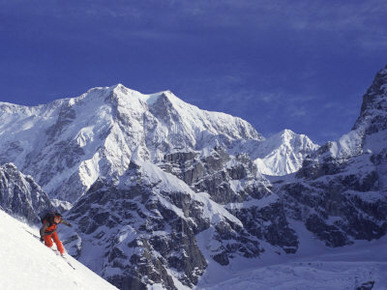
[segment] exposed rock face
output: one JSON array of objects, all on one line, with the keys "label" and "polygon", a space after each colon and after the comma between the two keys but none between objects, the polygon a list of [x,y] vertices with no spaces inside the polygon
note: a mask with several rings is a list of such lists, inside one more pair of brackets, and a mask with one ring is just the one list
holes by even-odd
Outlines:
[{"label": "exposed rock face", "polygon": [[31,223],[35,223],[40,221],[39,215],[43,212],[52,208],[53,207],[48,196],[33,179],[31,176],[27,176],[21,173],[14,164],[9,163],[0,166],[0,207],[9,214],[22,218]]},{"label": "exposed rock face", "polygon": [[386,185],[387,175],[387,71],[387,67],[378,73],[372,85],[364,96],[361,113],[351,132],[345,135],[335,142],[328,142],[305,160],[302,168],[297,174],[298,178],[288,181],[277,191],[286,201],[290,214],[293,218],[304,221],[308,229],[313,232],[329,246],[340,246],[351,243],[355,239],[361,239],[370,240],[379,238],[387,233],[387,189]]},{"label": "exposed rock face", "polygon": [[364,96],[360,115],[351,132],[343,136],[337,141],[329,142],[320,148],[308,158],[304,162],[302,169],[298,172],[298,176],[313,179],[327,175],[331,175],[346,171],[352,162],[354,164],[353,158],[366,154],[370,155],[371,162],[378,167],[378,172],[383,171],[382,174],[386,173],[382,167],[385,162],[387,138],[386,134],[387,124],[387,66],[377,74],[373,83]]},{"label": "exposed rock face", "polygon": [[[68,218],[79,225],[78,237],[73,237],[71,252],[87,265],[117,286],[123,289],[142,289],[147,284],[160,283],[169,289],[175,289],[174,279],[178,279],[183,285],[193,287],[207,267],[207,262],[197,240],[198,235],[204,235],[209,239],[204,241],[206,250],[215,261],[222,265],[227,265],[233,257],[239,255],[245,257],[258,257],[263,250],[259,240],[265,240],[289,253],[297,251],[298,243],[296,233],[289,227],[281,201],[262,183],[257,181],[256,168],[247,156],[234,157],[227,154],[224,149],[217,147],[203,157],[196,152],[175,153],[166,156],[161,166],[165,170],[173,173],[165,172],[151,163],[131,163],[127,172],[120,179],[98,180],[87,193],[69,212]],[[99,250],[99,264],[91,263],[88,259],[88,252],[84,252],[82,244],[87,244],[89,249],[96,251],[103,245],[111,245]],[[213,196],[206,193],[219,186],[220,180],[225,185],[219,190],[213,192]],[[185,174],[189,172],[201,172],[196,174]],[[174,277],[171,273],[170,269],[174,269]],[[191,180],[191,186],[186,185]]]},{"label": "exposed rock face", "polygon": [[354,126],[352,130],[363,129],[365,134],[369,136],[379,132],[387,129],[387,120],[386,116],[387,106],[387,66],[379,72],[376,75],[373,83],[366,93],[363,97],[363,101],[360,115]]},{"label": "exposed rock face", "polygon": [[280,246],[286,252],[295,252],[298,247],[298,240],[294,231],[290,228],[286,218],[283,206],[279,198],[270,191],[271,185],[269,181],[258,173],[255,165],[246,154],[241,154],[235,157],[228,155],[226,151],[221,147],[216,147],[211,151],[204,155],[192,152],[188,153],[179,153],[167,155],[160,167],[169,172],[174,174],[190,186],[196,192],[204,191],[210,193],[211,199],[219,204],[223,205],[242,222],[244,227],[251,235],[268,242],[273,245]]},{"label": "exposed rock face", "polygon": [[[150,172],[132,163],[126,174],[116,181],[98,180],[88,192],[70,212],[68,217],[78,223],[82,243],[90,243],[90,246],[107,245],[101,253],[101,265],[89,264],[93,269],[99,272],[110,281],[122,289],[143,289],[146,284],[161,283],[169,289],[176,289],[168,269],[173,268],[179,275],[178,279],[184,284],[191,287],[197,283],[199,277],[206,267],[207,263],[197,245],[195,234],[211,227],[211,220],[203,215],[203,203],[199,200],[194,200],[190,189],[177,181],[173,176],[165,176],[161,171],[152,176],[147,176]],[[89,263],[81,248],[75,246],[80,260]]]}]

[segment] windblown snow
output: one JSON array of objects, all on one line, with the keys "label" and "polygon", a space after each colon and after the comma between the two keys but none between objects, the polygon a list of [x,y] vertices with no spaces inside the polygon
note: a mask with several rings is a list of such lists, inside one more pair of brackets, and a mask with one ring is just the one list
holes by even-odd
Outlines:
[{"label": "windblown snow", "polygon": [[17,220],[0,210],[0,289],[4,290],[27,289],[61,289],[65,290],[74,289],[118,289],[80,263],[69,255],[66,257],[76,269],[72,269],[67,262],[44,245],[36,238],[32,234],[38,235],[38,231]]}]

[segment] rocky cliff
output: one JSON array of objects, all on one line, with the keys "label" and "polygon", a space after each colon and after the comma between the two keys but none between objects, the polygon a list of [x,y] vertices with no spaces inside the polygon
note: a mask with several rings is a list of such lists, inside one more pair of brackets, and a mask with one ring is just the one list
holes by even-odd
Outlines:
[{"label": "rocky cliff", "polygon": [[30,223],[36,223],[40,221],[40,214],[45,211],[54,208],[48,196],[34,180],[31,176],[27,176],[21,173],[15,165],[11,163],[8,163],[0,166],[0,207],[6,212],[14,216],[21,218]]}]

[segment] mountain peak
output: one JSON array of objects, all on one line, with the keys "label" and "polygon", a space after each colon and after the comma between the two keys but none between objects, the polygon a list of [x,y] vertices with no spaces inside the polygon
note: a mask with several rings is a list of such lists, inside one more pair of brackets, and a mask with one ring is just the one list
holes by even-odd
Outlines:
[{"label": "mountain peak", "polygon": [[295,172],[299,170],[305,157],[319,148],[319,146],[315,144],[305,135],[296,133],[289,129],[285,129],[261,142],[258,146],[256,151],[253,155],[255,159],[255,162],[260,172],[266,175],[277,176],[281,176]]},{"label": "mountain peak", "polygon": [[296,137],[297,136],[302,136],[297,134],[296,133],[289,129],[285,129],[272,136],[270,138],[274,139],[289,140],[290,140]]},{"label": "mountain peak", "polygon": [[[18,114],[19,106],[11,112],[5,112],[3,116],[4,121],[0,125],[1,138],[0,145],[4,149],[0,157],[5,162],[13,162],[26,173],[34,176],[41,186],[54,197],[73,202],[79,197],[79,192],[84,192],[100,175],[121,174],[127,168],[134,156],[153,161],[162,160],[166,153],[182,149],[199,150],[219,144],[232,149],[235,143],[245,140],[260,140],[261,136],[249,123],[241,119],[227,114],[202,110],[181,100],[169,90],[151,94],[144,94],[127,88],[120,83],[109,87],[96,87],[78,97],[59,100],[39,108],[39,112],[27,112],[16,121],[14,111]],[[72,182],[72,187],[67,186],[65,182]],[[73,184],[75,179],[78,187]],[[36,175],[36,171],[43,172]]]},{"label": "mountain peak", "polygon": [[363,97],[363,101],[361,109],[361,113],[359,118],[355,124],[354,128],[358,128],[360,124],[367,116],[371,116],[377,114],[384,114],[387,110],[387,65],[385,68],[379,71],[376,75],[374,80],[372,84]]},{"label": "mountain peak", "polygon": [[387,66],[376,74],[374,81],[363,97],[363,101],[360,114],[352,129],[354,131],[356,131],[362,140],[363,149],[370,149],[375,152],[380,150],[385,147],[385,138],[383,133],[387,128]]},{"label": "mountain peak", "polygon": [[111,86],[107,88],[109,92],[110,91],[116,93],[121,93],[126,95],[131,94],[141,94],[141,93],[135,90],[128,88],[122,84],[120,83],[117,84],[112,86]]},{"label": "mountain peak", "polygon": [[175,99],[182,101],[177,97],[169,90],[153,93],[148,94],[144,94],[138,91],[129,88],[120,83],[107,87],[98,87],[90,89],[86,94],[89,94],[94,92],[98,92],[99,96],[102,92],[102,95],[108,98],[119,99],[130,101],[136,100],[141,101],[150,105],[154,104],[159,98],[164,96],[170,100]]}]

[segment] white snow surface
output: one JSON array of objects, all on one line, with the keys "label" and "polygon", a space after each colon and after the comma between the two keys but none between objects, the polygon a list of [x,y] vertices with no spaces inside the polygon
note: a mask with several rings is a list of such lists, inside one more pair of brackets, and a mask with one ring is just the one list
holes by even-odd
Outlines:
[{"label": "white snow surface", "polygon": [[123,175],[132,160],[148,160],[154,162],[162,160],[167,153],[193,150],[204,151],[217,145],[225,146],[231,154],[244,152],[248,153],[258,166],[258,170],[263,174],[277,176],[292,173],[299,169],[306,155],[318,147],[306,135],[299,135],[287,129],[266,140],[247,122],[239,118],[219,112],[210,112],[184,102],[169,91],[150,94],[143,94],[119,85],[94,88],[78,97],[58,100],[48,104],[31,107],[0,102],[0,147],[4,149],[0,156],[2,162],[12,162],[23,172],[31,175],[51,197],[74,203],[100,176]]},{"label": "white snow surface", "polygon": [[30,233],[32,233],[38,236],[38,229],[32,228],[8,215],[0,209],[0,289],[7,290],[27,289],[32,290],[37,289],[55,289],[59,290],[80,289],[91,289],[95,290],[102,289],[118,289],[112,285],[73,258],[67,254],[67,259],[75,268],[75,270],[69,266],[65,260],[43,244]]},{"label": "white snow surface", "polygon": [[301,134],[297,134],[290,130],[286,129],[274,135],[259,143],[252,156],[254,162],[257,166],[260,173],[271,176],[282,176],[296,172],[302,167],[302,163],[306,156],[319,148],[319,146],[315,144],[305,135]]},{"label": "white snow surface", "polygon": [[[111,87],[95,88],[76,98],[60,99],[49,104],[30,107],[0,102],[0,145],[4,150],[0,157],[7,162],[13,162],[21,171],[32,175],[45,191],[57,198],[73,202],[93,184],[99,176],[122,175],[128,167],[132,158],[152,161],[161,160],[166,153],[184,150],[200,150],[207,146],[230,145],[239,140],[263,140],[262,136],[247,122],[241,119],[227,114],[202,110],[181,100],[169,91],[145,95],[119,84]],[[77,187],[72,193],[68,184],[78,179]]]}]

